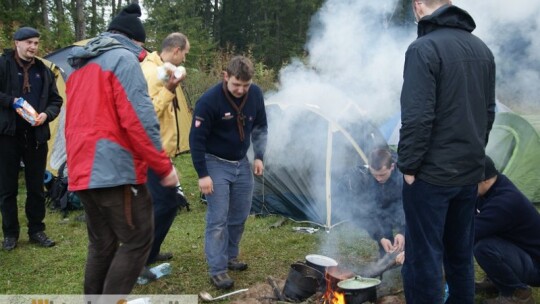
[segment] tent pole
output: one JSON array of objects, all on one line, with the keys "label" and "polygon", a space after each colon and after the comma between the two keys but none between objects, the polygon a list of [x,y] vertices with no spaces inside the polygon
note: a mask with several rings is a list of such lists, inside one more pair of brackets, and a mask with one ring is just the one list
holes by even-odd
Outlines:
[{"label": "tent pole", "polygon": [[327,146],[326,157],[326,176],[325,180],[326,184],[325,186],[326,192],[325,190],[326,196],[326,228],[328,232],[331,227],[331,217],[332,213],[331,208],[331,171],[332,155],[333,135],[332,130],[334,127],[331,121],[328,126],[327,143],[326,148]]}]

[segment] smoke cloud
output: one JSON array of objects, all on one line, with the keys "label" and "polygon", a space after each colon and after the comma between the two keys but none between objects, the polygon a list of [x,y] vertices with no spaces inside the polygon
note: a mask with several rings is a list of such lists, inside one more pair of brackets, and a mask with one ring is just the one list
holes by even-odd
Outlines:
[{"label": "smoke cloud", "polygon": [[[268,119],[279,117],[279,124],[273,124],[269,130],[268,157],[265,161],[269,169],[284,163],[288,168],[294,167],[298,176],[290,177],[282,186],[292,192],[315,185],[317,189],[309,192],[316,196],[305,204],[317,203],[316,209],[325,215],[328,210],[325,204],[327,192],[324,160],[328,152],[327,147],[329,143],[338,146],[338,142],[326,141],[326,134],[318,138],[312,134],[325,131],[315,127],[312,120],[305,120],[305,113],[293,106],[302,105],[314,110],[329,121],[329,128],[335,130],[368,118],[375,125],[379,126],[398,112],[405,52],[408,46],[417,36],[412,13],[408,12],[410,19],[403,22],[395,22],[400,3],[395,0],[365,1],[350,0],[328,0],[313,18],[306,47],[307,59],[295,59],[280,71],[279,89],[266,95],[267,103],[297,109],[286,115],[281,112],[275,115],[270,114]],[[497,66],[497,99],[517,112],[535,110],[538,114],[538,97],[540,93],[540,1],[517,0],[511,2],[500,0],[456,0],[452,3],[464,9],[471,14],[478,27],[473,33],[481,38],[493,51]],[[360,156],[353,160],[334,158],[330,162],[343,172],[332,172],[332,196],[333,212],[344,220],[355,221],[355,215],[360,213],[368,216],[375,211],[368,208],[370,202],[361,195],[352,198],[346,189],[354,189],[355,185],[336,187],[336,183],[343,183],[346,176],[360,174],[364,159]],[[339,257],[335,244],[326,244],[325,252],[331,253],[335,259]],[[381,136],[368,130],[371,137]],[[340,144],[349,144],[348,140],[342,140]],[[347,154],[349,150],[336,153]],[[310,169],[302,171],[303,166]],[[351,239],[357,237],[351,233]]]}]

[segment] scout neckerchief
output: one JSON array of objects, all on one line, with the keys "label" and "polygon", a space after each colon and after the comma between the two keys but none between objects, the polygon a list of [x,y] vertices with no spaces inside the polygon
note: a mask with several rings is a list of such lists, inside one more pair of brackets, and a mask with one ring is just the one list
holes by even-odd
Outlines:
[{"label": "scout neckerchief", "polygon": [[246,103],[248,96],[248,92],[245,94],[240,105],[241,106],[237,106],[230,95],[227,88],[227,82],[223,80],[223,84],[222,87],[225,95],[230,104],[236,112],[237,124],[240,136],[240,140],[244,142],[244,130],[243,128],[245,124],[245,117],[243,113],[242,114],[242,110]]},{"label": "scout neckerchief", "polygon": [[15,60],[18,65],[22,68],[23,72],[23,86],[22,90],[23,94],[30,92],[31,88],[31,86],[29,82],[29,74],[28,72],[32,65],[35,64],[35,58],[34,58],[29,62],[23,62],[23,61],[19,56],[17,51],[15,49],[14,56]]}]

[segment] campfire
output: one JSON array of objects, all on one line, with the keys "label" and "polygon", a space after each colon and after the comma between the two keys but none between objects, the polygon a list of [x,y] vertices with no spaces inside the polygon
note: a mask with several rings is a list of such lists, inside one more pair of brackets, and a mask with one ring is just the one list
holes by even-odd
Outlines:
[{"label": "campfire", "polygon": [[337,285],[340,281],[352,278],[354,277],[354,273],[337,266],[327,267],[325,274],[326,289],[322,298],[322,304],[345,304],[345,294],[339,291],[339,289]]}]

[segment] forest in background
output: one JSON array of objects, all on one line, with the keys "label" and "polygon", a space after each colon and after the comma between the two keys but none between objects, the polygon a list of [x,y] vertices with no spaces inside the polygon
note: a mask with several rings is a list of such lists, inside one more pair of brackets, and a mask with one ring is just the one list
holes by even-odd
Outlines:
[{"label": "forest in background", "polygon": [[[161,41],[169,33],[178,31],[186,33],[192,45],[186,66],[201,70],[212,69],[215,57],[225,53],[239,53],[248,54],[267,68],[277,71],[293,57],[303,57],[306,52],[304,48],[307,38],[312,16],[321,8],[324,0],[123,0],[0,0],[0,45],[2,49],[12,47],[12,34],[19,26],[33,26],[42,32],[41,47],[41,55],[66,46],[83,39],[94,37],[105,30],[112,17],[116,15],[121,8],[132,2],[139,3],[144,9],[144,23],[147,33],[146,47],[151,50],[158,49]],[[410,14],[410,1],[400,0],[395,8],[394,21],[399,22]]]}]

